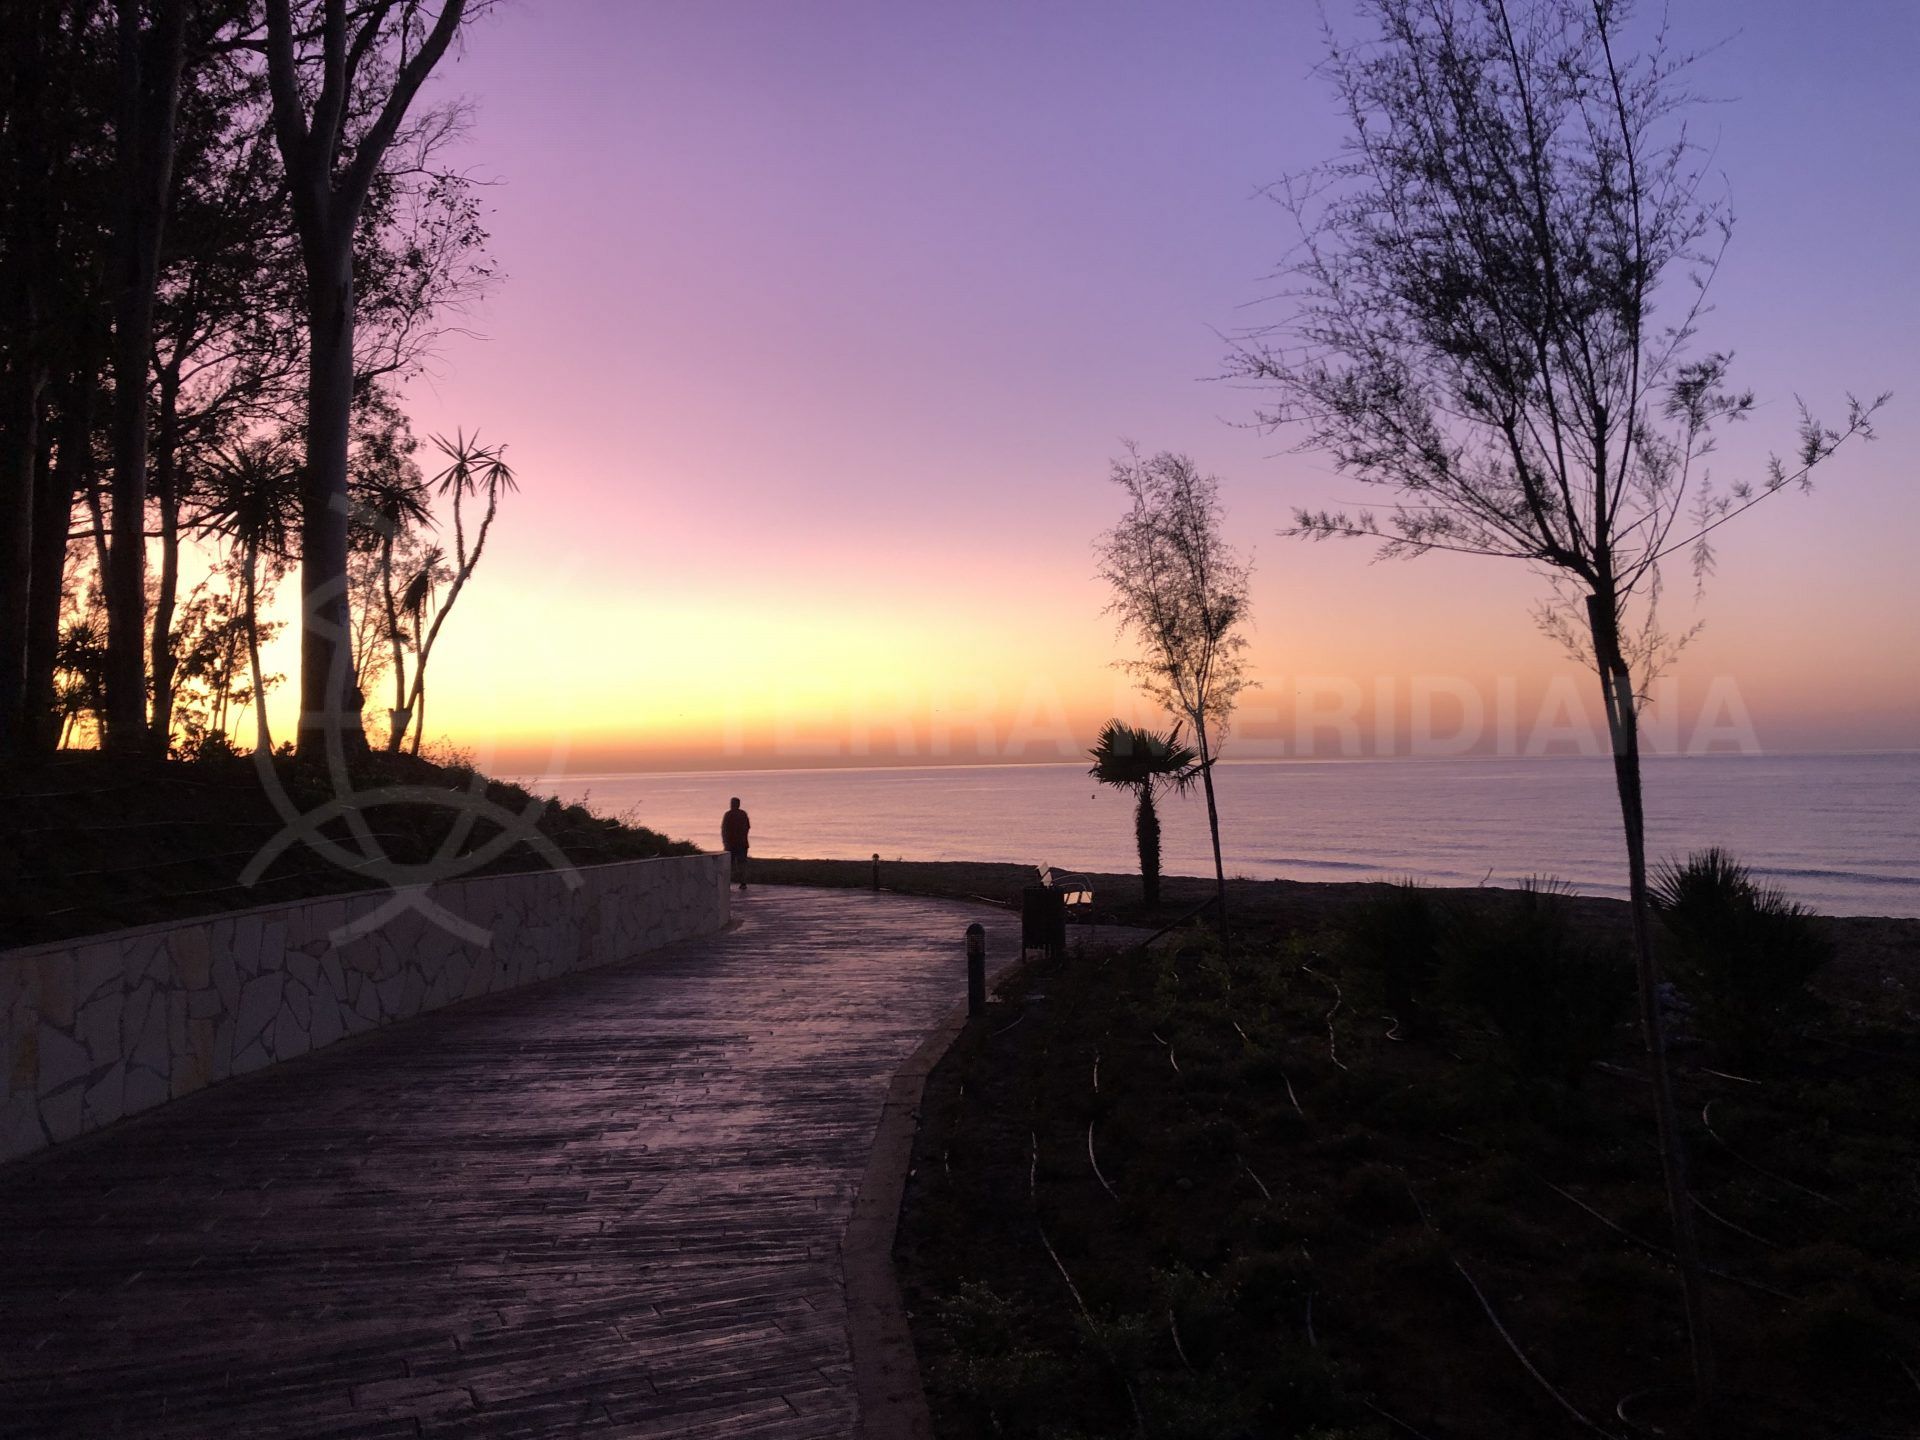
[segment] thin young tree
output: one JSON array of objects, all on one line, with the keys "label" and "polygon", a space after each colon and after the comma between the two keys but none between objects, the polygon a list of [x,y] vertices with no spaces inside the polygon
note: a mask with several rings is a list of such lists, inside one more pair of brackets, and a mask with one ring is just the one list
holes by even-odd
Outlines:
[{"label": "thin young tree", "polygon": [[1178,723],[1164,733],[1133,726],[1115,718],[1106,723],[1090,753],[1090,775],[1102,784],[1134,792],[1136,802],[1135,829],[1145,905],[1152,909],[1160,904],[1161,854],[1161,830],[1155,794],[1166,786],[1185,792],[1197,778],[1198,752],[1182,742]]},{"label": "thin young tree", "polygon": [[351,671],[349,607],[349,444],[355,373],[355,241],[368,197],[422,85],[448,49],[476,0],[441,0],[436,13],[416,0],[265,0],[266,50],[273,128],[286,171],[307,282],[310,371],[307,402],[307,447],[301,533],[301,750],[314,754],[332,744],[353,752],[364,748]]},{"label": "thin young tree", "polygon": [[405,703],[396,709],[388,740],[389,753],[399,753],[410,723],[414,730],[410,753],[418,756],[424,733],[425,680],[430,657],[449,615],[480,564],[504,494],[518,489],[516,474],[504,459],[505,446],[482,446],[477,432],[472,438],[458,432],[452,441],[437,435],[429,438],[449,463],[430,481],[439,494],[449,499],[454,548],[449,556],[439,546],[430,547],[401,600],[401,608],[412,616],[415,657],[412,681]]},{"label": "thin young tree", "polygon": [[418,444],[395,398],[381,386],[371,385],[356,415],[351,485],[356,520],[354,540],[356,618],[355,623],[356,670],[366,682],[382,671],[391,671],[394,701],[388,712],[387,749],[395,750],[407,727],[408,683],[407,653],[416,636],[403,621],[398,576],[414,571],[429,548],[423,534],[432,524],[430,485],[412,456]]},{"label": "thin young tree", "polygon": [[1225,541],[1217,478],[1201,473],[1189,458],[1166,451],[1146,459],[1130,444],[1125,458],[1113,462],[1110,479],[1126,493],[1129,508],[1116,525],[1096,540],[1099,574],[1114,592],[1108,610],[1140,649],[1136,657],[1118,662],[1146,695],[1191,727],[1208,814],[1222,941],[1228,937],[1228,903],[1212,769],[1238,694],[1246,685],[1243,660],[1250,568]]},{"label": "thin young tree", "polygon": [[1808,475],[1850,437],[1870,438],[1875,402],[1849,401],[1845,423],[1831,428],[1802,410],[1796,448],[1756,481],[1717,489],[1704,468],[1717,429],[1750,413],[1754,398],[1729,384],[1730,356],[1689,351],[1732,226],[1724,203],[1705,188],[1707,162],[1684,128],[1689,61],[1656,26],[1629,52],[1630,5],[1616,0],[1363,0],[1373,33],[1349,45],[1329,32],[1326,72],[1346,112],[1350,135],[1340,158],[1275,187],[1301,230],[1290,274],[1291,317],[1242,339],[1233,370],[1278,392],[1263,421],[1295,428],[1343,474],[1393,493],[1386,512],[1298,511],[1290,535],[1374,539],[1388,556],[1447,551],[1521,559],[1552,577],[1554,598],[1540,612],[1548,631],[1575,644],[1600,681],[1625,836],[1640,1009],[1700,1405],[1711,1405],[1716,1380],[1703,1280],[1659,1001],[1660,972],[1650,939],[1638,714],[1650,681],[1678,644],[1656,617],[1662,562],[1683,555],[1704,580],[1719,526]]}]

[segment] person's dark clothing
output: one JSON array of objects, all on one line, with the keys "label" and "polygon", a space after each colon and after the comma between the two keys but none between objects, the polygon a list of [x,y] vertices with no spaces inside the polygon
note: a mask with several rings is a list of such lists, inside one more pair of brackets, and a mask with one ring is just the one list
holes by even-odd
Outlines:
[{"label": "person's dark clothing", "polygon": [[731,860],[731,880],[745,889],[747,882],[746,874],[750,821],[747,812],[740,808],[730,808],[723,816],[721,831],[723,845]]}]

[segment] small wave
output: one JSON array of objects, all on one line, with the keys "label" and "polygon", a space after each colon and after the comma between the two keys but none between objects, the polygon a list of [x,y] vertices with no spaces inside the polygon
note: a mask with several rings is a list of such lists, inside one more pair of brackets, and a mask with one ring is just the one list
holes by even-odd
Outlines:
[{"label": "small wave", "polygon": [[1920,875],[1890,875],[1842,869],[1792,868],[1756,864],[1752,868],[1761,875],[1789,879],[1839,880],[1855,884],[1895,886],[1920,886]]},{"label": "small wave", "polygon": [[1395,867],[1384,867],[1378,862],[1358,862],[1300,857],[1253,857],[1253,863],[1281,866],[1295,866],[1316,869],[1329,869],[1378,874]]}]

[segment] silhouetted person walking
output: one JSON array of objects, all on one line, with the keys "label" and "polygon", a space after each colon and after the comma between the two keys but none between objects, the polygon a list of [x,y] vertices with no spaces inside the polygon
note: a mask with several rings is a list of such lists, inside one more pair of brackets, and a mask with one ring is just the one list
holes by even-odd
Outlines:
[{"label": "silhouetted person walking", "polygon": [[732,880],[744,890],[747,886],[748,839],[750,828],[750,820],[738,797],[733,797],[721,823],[721,835],[724,847],[731,859]]}]

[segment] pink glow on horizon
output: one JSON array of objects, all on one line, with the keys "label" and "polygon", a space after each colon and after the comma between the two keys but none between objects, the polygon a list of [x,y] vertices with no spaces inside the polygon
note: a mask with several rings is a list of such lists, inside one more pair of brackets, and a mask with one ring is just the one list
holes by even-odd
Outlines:
[{"label": "pink glow on horizon", "polygon": [[[551,2],[507,7],[477,28],[439,87],[477,106],[461,161],[500,185],[487,196],[503,285],[410,393],[420,431],[467,426],[509,444],[524,485],[444,640],[428,729],[524,752],[566,735],[584,760],[721,764],[716,713],[743,696],[811,724],[897,670],[918,688],[971,685],[1016,698],[1043,679],[1076,724],[1111,706],[1115,651],[1088,545],[1116,508],[1103,477],[1121,438],[1187,451],[1221,476],[1235,539],[1256,554],[1255,659],[1267,675],[1513,675],[1534,690],[1572,669],[1527,619],[1540,585],[1517,567],[1440,558],[1381,568],[1358,549],[1278,540],[1291,507],[1351,499],[1360,488],[1245,425],[1255,397],[1217,382],[1225,332],[1251,322],[1289,236],[1256,187],[1335,149],[1338,117],[1309,67],[1318,47],[1310,4],[904,6],[858,3],[645,6]],[[1829,23],[1800,5],[1714,2],[1675,15],[1689,41],[1734,37],[1701,71],[1701,88],[1735,102],[1703,111],[1740,223],[1701,342],[1732,351],[1763,406],[1715,460],[1721,474],[1755,473],[1768,447],[1792,445],[1793,395],[1837,413],[1847,390],[1897,392],[1876,444],[1836,459],[1814,496],[1781,495],[1730,534],[1681,678],[1736,677],[1764,741],[1774,748],[1920,746],[1920,592],[1909,557],[1920,501],[1910,476],[1920,323],[1913,277],[1916,11],[1879,3]],[[1676,621],[1693,613],[1689,585],[1670,580]]]}]

